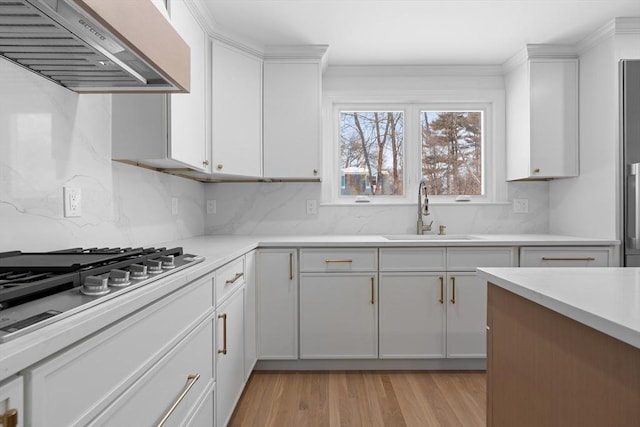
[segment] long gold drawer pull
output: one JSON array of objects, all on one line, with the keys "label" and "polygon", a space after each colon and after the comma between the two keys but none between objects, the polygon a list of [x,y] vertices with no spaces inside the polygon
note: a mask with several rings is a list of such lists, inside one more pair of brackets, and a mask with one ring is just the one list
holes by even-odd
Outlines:
[{"label": "long gold drawer pull", "polygon": [[232,284],[236,282],[239,278],[243,277],[243,273],[236,273],[233,279],[226,280],[225,284]]},{"label": "long gold drawer pull", "polygon": [[374,281],[374,277],[371,277],[371,301],[370,301],[372,305],[375,304],[375,294]]},{"label": "long gold drawer pull", "polygon": [[444,277],[442,276],[439,277],[440,285],[440,297],[439,301],[442,305],[444,302]]},{"label": "long gold drawer pull", "polygon": [[218,319],[222,319],[223,321],[223,348],[220,350],[218,350],[218,353],[225,355],[227,354],[227,315],[225,312],[224,314],[218,315]]},{"label": "long gold drawer pull", "polygon": [[187,378],[187,383],[181,394],[178,397],[171,407],[158,424],[157,427],[162,427],[175,410],[193,386],[198,379],[200,378],[200,374],[190,374]]},{"label": "long gold drawer pull", "polygon": [[293,253],[290,253],[289,260],[289,280],[293,280]]},{"label": "long gold drawer pull", "polygon": [[350,259],[327,259],[326,258],[325,263],[351,263],[354,261]]},{"label": "long gold drawer pull", "polygon": [[543,262],[544,261],[595,261],[595,257],[542,257]]},{"label": "long gold drawer pull", "polygon": [[452,304],[455,304],[456,300],[455,291],[455,277],[451,277],[452,287],[452,299],[450,300]]}]

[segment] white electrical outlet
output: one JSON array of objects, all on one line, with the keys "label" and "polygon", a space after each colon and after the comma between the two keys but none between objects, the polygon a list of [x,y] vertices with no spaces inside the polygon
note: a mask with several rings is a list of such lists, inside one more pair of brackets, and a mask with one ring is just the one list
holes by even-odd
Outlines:
[{"label": "white electrical outlet", "polygon": [[81,188],[67,187],[63,187],[64,209],[64,217],[80,217],[82,212],[81,211]]},{"label": "white electrical outlet", "polygon": [[516,213],[528,213],[528,199],[513,199],[513,212]]},{"label": "white electrical outlet", "polygon": [[216,200],[207,200],[206,203],[206,211],[208,215],[216,214],[217,212]]},{"label": "white electrical outlet", "polygon": [[313,215],[317,214],[317,201],[315,200],[307,200],[306,203],[306,209],[307,215]]},{"label": "white electrical outlet", "polygon": [[175,216],[178,215],[178,198],[174,197],[172,197],[171,200],[171,214]]}]

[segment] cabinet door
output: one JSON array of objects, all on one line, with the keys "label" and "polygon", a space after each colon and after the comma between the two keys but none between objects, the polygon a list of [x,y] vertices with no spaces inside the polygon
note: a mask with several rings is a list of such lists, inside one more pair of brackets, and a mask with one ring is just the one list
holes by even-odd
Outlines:
[{"label": "cabinet door", "polygon": [[531,152],[530,175],[537,177],[569,177],[578,175],[578,60],[531,60],[529,71],[530,75],[531,129]]},{"label": "cabinet door", "polygon": [[207,170],[208,166],[208,153],[206,131],[207,109],[207,95],[208,86],[206,82],[207,70],[207,35],[196,19],[183,1],[171,1],[169,4],[172,24],[191,48],[191,85],[189,94],[170,94],[170,124],[169,157],[196,169]]},{"label": "cabinet door", "polygon": [[223,174],[262,177],[262,60],[248,53],[243,52],[217,40],[213,40],[212,48],[212,171]]},{"label": "cabinet door", "polygon": [[377,291],[376,274],[339,274],[307,273],[301,275],[300,292],[300,357],[310,359],[361,358],[377,358],[377,324]]},{"label": "cabinet door", "polygon": [[613,249],[610,247],[520,247],[520,267],[609,267],[613,256]]},{"label": "cabinet door", "polygon": [[320,97],[321,93],[321,69],[319,63],[265,62],[264,67],[264,176],[268,178],[319,178],[321,129]]},{"label": "cabinet door", "polygon": [[380,273],[379,340],[380,358],[441,358],[445,356],[445,304],[444,273]]},{"label": "cabinet door", "polygon": [[226,425],[242,392],[245,383],[244,366],[244,319],[243,315],[244,297],[244,288],[241,288],[223,304],[217,308],[217,327],[216,332],[217,338],[216,361],[216,399],[217,425],[222,427]]},{"label": "cabinet door", "polygon": [[257,282],[258,316],[257,322],[258,336],[258,359],[298,359],[298,306],[297,251],[293,249],[263,249],[258,251],[257,268],[258,266]]},{"label": "cabinet door", "polygon": [[486,307],[487,303],[486,286],[486,281],[476,277],[475,273],[462,273],[448,274],[447,294],[447,357],[460,358],[486,358]]},{"label": "cabinet door", "polygon": [[244,311],[244,352],[245,374],[245,380],[249,378],[255,364],[257,356],[256,347],[257,342],[256,331],[256,311],[257,307],[256,300],[256,251],[252,251],[245,256],[245,288]]}]

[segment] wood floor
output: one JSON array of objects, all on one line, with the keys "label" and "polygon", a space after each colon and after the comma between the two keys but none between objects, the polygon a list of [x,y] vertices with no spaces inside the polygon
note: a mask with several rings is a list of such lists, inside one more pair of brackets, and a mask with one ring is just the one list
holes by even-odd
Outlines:
[{"label": "wood floor", "polygon": [[463,427],[485,426],[486,400],[486,374],[482,372],[376,372],[369,371],[306,372],[253,372],[228,426],[292,427],[377,426],[392,427],[415,426],[425,427],[430,426]]}]

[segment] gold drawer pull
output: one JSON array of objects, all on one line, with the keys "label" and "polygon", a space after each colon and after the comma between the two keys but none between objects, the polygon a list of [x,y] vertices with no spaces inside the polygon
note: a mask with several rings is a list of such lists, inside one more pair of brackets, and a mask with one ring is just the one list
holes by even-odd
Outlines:
[{"label": "gold drawer pull", "polygon": [[218,315],[218,319],[222,319],[223,321],[223,347],[220,351],[219,349],[217,353],[225,355],[227,354],[227,315],[225,312],[224,314]]},{"label": "gold drawer pull", "polygon": [[440,285],[440,297],[439,301],[442,305],[444,302],[444,277],[442,276],[439,277]]},{"label": "gold drawer pull", "polygon": [[456,300],[455,291],[455,277],[451,277],[452,287],[452,299],[449,301],[453,304],[455,304]]},{"label": "gold drawer pull", "polygon": [[178,397],[171,407],[158,424],[157,427],[162,427],[178,406],[190,390],[195,383],[201,376],[198,374],[190,374],[187,378],[187,383],[184,388],[182,392]]},{"label": "gold drawer pull", "polygon": [[327,259],[326,258],[325,263],[351,263],[354,261],[350,259]]},{"label": "gold drawer pull", "polygon": [[543,262],[544,261],[595,261],[595,257],[542,257]]},{"label": "gold drawer pull", "polygon": [[18,413],[16,409],[8,409],[5,413],[0,415],[0,422],[2,422],[1,426],[6,427],[17,427],[18,423]]},{"label": "gold drawer pull", "polygon": [[232,284],[236,282],[239,278],[243,277],[243,273],[236,273],[233,279],[226,280],[225,284]]}]

